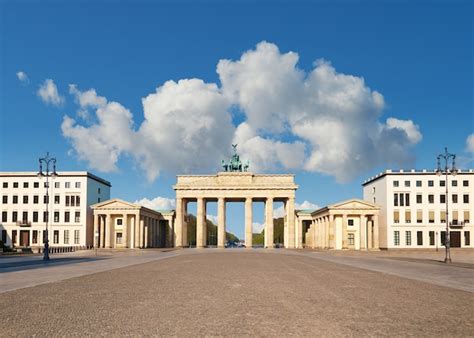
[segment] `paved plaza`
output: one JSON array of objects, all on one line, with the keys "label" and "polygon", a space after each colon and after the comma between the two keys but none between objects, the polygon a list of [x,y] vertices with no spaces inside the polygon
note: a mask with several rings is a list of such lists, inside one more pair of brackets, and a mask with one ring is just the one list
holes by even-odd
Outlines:
[{"label": "paved plaza", "polygon": [[242,335],[274,336],[279,335],[440,335],[474,336],[473,306],[474,294],[474,278],[473,251],[453,252],[454,265],[448,266],[438,262],[443,258],[443,252],[336,252],[297,250],[185,249],[164,252],[156,250],[100,251],[96,257],[93,251],[64,255],[56,255],[50,263],[44,264],[39,257],[0,258],[0,319],[3,325],[0,336],[101,335],[223,335],[227,336]]}]

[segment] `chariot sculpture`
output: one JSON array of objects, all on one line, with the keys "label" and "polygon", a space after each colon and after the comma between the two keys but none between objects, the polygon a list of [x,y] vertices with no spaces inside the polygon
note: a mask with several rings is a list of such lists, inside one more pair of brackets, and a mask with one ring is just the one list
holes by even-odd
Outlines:
[{"label": "chariot sculpture", "polygon": [[240,159],[239,155],[237,153],[237,144],[232,144],[233,149],[234,153],[232,157],[228,163],[226,163],[223,159],[222,162],[222,166],[224,171],[227,172],[247,172],[249,167],[249,161],[247,161],[244,165]]}]

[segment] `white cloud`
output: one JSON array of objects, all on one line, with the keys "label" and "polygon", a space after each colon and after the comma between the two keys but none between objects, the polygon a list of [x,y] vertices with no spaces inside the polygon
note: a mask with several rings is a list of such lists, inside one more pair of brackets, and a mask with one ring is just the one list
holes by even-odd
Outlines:
[{"label": "white cloud", "polygon": [[[295,203],[295,210],[315,209],[315,210],[320,208],[318,205],[313,203],[306,200],[303,203],[299,204],[300,203]],[[285,213],[284,204],[279,207],[274,209],[273,212],[273,216],[274,218],[278,218],[285,217]]]},{"label": "white cloud", "polygon": [[52,79],[46,79],[43,83],[39,88],[37,92],[37,94],[44,103],[49,104],[56,106],[61,106],[64,102],[64,97],[60,96],[56,85]]},{"label": "white cloud", "polygon": [[159,196],[150,200],[146,198],[136,201],[133,203],[155,210],[173,210],[175,207],[175,199],[172,199],[164,197]]},{"label": "white cloud", "polygon": [[24,72],[22,71],[18,71],[16,74],[17,77],[20,82],[24,84],[28,84],[30,82],[29,79],[28,75]]},{"label": "white cloud", "polygon": [[[93,88],[81,93],[74,84],[70,86],[70,91],[79,107],[78,113],[89,125],[81,125],[66,116],[63,125],[63,134],[70,139],[80,158],[86,160],[91,167],[104,171],[117,170],[117,163],[121,156],[131,156],[145,172],[149,180],[154,180],[163,170],[172,174],[210,172],[218,170],[221,159],[230,157],[230,143],[238,143],[241,159],[250,161],[250,170],[254,172],[269,172],[306,170],[333,176],[340,182],[348,181],[378,165],[410,165],[414,158],[409,149],[422,140],[420,129],[412,120],[401,120],[394,117],[381,121],[385,105],[383,95],[369,88],[362,77],[339,73],[328,61],[316,60],[313,70],[306,72],[297,67],[299,55],[293,52],[281,53],[276,45],[261,41],[254,50],[244,52],[238,61],[220,60],[217,66],[221,86],[198,79],[186,79],[178,81],[168,81],[143,99],[144,120],[135,130],[131,112],[117,102],[108,103],[106,98],[99,96]],[[232,125],[231,108],[239,109],[247,118],[237,126]]]},{"label": "white cloud", "polygon": [[212,215],[208,214],[207,216],[206,214],[207,219],[211,221],[213,224],[217,225],[218,223],[218,217],[216,215]]},{"label": "white cloud", "polygon": [[254,233],[261,233],[265,227],[265,224],[260,223],[256,222],[253,222],[252,231]]},{"label": "white cloud", "polygon": [[469,135],[466,140],[466,147],[467,151],[473,154],[474,154],[474,133],[473,133]]}]

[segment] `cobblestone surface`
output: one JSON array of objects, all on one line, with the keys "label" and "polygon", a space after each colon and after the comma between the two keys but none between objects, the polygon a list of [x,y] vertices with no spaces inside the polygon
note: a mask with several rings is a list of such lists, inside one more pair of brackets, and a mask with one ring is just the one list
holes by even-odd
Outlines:
[{"label": "cobblestone surface", "polygon": [[209,335],[214,336],[257,335],[261,336],[292,335],[417,335],[474,336],[474,322],[472,314],[473,293],[462,291],[339,264],[302,255],[272,251],[264,252],[226,251],[202,252],[184,255],[13,291],[0,294],[0,320],[2,324],[1,336],[114,335],[175,335],[186,336]]}]

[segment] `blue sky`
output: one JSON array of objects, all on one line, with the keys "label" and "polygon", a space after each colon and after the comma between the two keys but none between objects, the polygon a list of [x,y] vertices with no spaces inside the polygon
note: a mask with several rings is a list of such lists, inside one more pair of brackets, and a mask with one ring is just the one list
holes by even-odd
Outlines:
[{"label": "blue sky", "polygon": [[[132,201],[160,197],[174,198],[172,187],[179,172],[216,172],[225,151],[231,156],[231,138],[239,125],[247,122],[252,132],[239,134],[243,155],[252,158],[253,167],[263,172],[291,172],[296,174],[298,204],[306,201],[322,206],[351,197],[362,197],[361,181],[385,168],[434,168],[436,155],[446,146],[460,157],[463,166],[472,168],[472,156],[465,141],[474,131],[473,108],[473,4],[467,1],[360,2],[294,1],[232,1],[222,4],[216,1],[179,2],[163,1],[81,1],[61,2],[3,1],[0,5],[0,61],[0,171],[36,171],[38,157],[49,151],[56,156],[60,170],[88,170],[113,182],[112,195]],[[96,97],[121,104],[119,115],[133,124],[119,138],[134,137],[145,120],[152,131],[144,132],[131,142],[103,145],[118,153],[107,168],[96,163],[102,154],[83,153],[81,161],[73,141],[79,127],[88,128],[99,123],[96,114],[99,104],[81,107],[78,100],[89,89],[95,89]],[[192,159],[193,148],[183,148],[168,134],[157,140],[164,112],[177,107],[163,106],[164,99],[193,105],[182,117],[204,114],[206,119],[215,119],[217,126],[204,137],[201,130],[194,135],[202,152],[213,152],[207,160],[201,156]],[[233,204],[228,207],[228,227],[238,235],[243,235],[243,205]],[[46,79],[53,80],[63,103],[44,102],[37,92]],[[297,53],[296,66],[285,73],[280,70],[289,52]],[[326,94],[341,98],[343,105],[348,94],[354,106],[347,107],[323,101]],[[335,76],[322,77],[314,86],[307,81],[315,68]],[[290,153],[290,164],[277,160],[261,161],[262,153],[276,157]],[[129,149],[145,143],[149,149],[141,155],[146,162],[135,157]],[[183,155],[183,166],[166,164],[175,157],[166,158],[174,151]],[[281,130],[260,128],[263,120],[269,122],[282,120]],[[147,97],[156,101],[148,106],[151,118],[145,119],[142,99]],[[198,83],[183,84],[177,81],[192,78],[214,85],[214,90]],[[65,114],[74,120],[65,136],[61,127]],[[202,102],[202,93],[212,94],[215,100],[194,107],[194,102]],[[263,222],[263,208],[258,204],[253,221]],[[346,112],[355,114],[353,129],[347,127]],[[218,73],[216,67],[221,59],[228,59],[230,64]],[[281,72],[282,87],[273,87],[275,80],[272,76]],[[260,55],[276,57],[266,64],[257,63]],[[344,146],[345,162],[338,159],[338,144]],[[353,78],[364,81],[353,95]],[[342,127],[337,132],[323,123],[328,121]],[[78,94],[70,94],[69,84],[77,84]],[[313,98],[320,89],[324,95],[313,105]],[[231,118],[230,128],[217,105]],[[77,115],[80,109],[88,111],[88,120]],[[256,92],[252,87],[258,80],[265,85]],[[374,96],[374,91],[383,96],[383,107]],[[310,94],[298,91],[305,86],[314,89]],[[162,86],[169,80],[177,82],[165,90]],[[376,134],[375,126],[383,126],[384,134]],[[28,76],[21,81],[16,74],[21,71]],[[115,129],[112,123],[96,130]],[[292,82],[287,79],[299,74],[303,77]],[[208,213],[216,215],[215,206],[211,205]],[[367,141],[374,151],[364,151]],[[256,62],[247,64],[243,56]],[[255,140],[245,145],[248,137]],[[154,95],[160,86],[161,95]],[[293,96],[302,94],[301,101]]]}]

